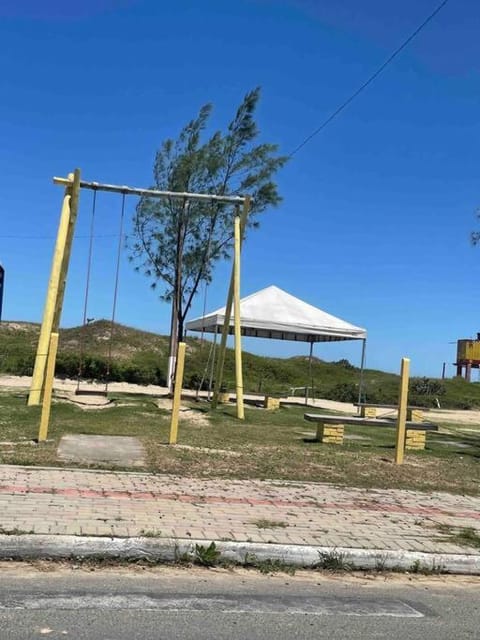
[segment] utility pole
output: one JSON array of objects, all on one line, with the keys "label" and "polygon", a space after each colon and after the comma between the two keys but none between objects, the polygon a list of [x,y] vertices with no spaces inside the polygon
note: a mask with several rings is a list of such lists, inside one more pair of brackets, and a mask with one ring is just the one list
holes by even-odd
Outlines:
[{"label": "utility pole", "polygon": [[3,298],[4,292],[5,272],[4,268],[0,263],[0,323],[2,320]]}]

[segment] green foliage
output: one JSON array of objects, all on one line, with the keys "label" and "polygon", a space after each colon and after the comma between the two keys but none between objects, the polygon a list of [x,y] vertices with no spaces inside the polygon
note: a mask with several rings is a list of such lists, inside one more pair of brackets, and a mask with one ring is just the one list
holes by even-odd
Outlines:
[{"label": "green foliage", "polygon": [[434,559],[431,564],[424,563],[417,559],[412,564],[409,569],[410,573],[426,575],[438,575],[444,573],[445,569],[443,565],[436,563]]},{"label": "green foliage", "polygon": [[[437,528],[439,532],[448,537],[448,541],[452,543],[457,544],[460,546],[470,547],[480,549],[480,531],[478,531],[473,527],[454,527],[451,525],[443,523],[439,523],[436,528]],[[443,542],[444,538],[441,539]]]},{"label": "green foliage", "polygon": [[293,565],[289,564],[282,560],[269,558],[265,559],[260,559],[254,554],[246,552],[244,560],[244,566],[255,568],[261,573],[267,575],[277,573],[286,573],[290,575],[295,575],[295,568]]},{"label": "green foliage", "polygon": [[[169,191],[207,193],[222,195],[249,195],[253,197],[249,226],[258,226],[257,215],[269,207],[277,205],[281,200],[273,177],[288,159],[277,154],[278,145],[256,142],[260,132],[254,118],[261,91],[257,88],[247,93],[225,132],[217,131],[204,140],[213,105],[204,105],[197,116],[184,127],[176,140],[168,139],[163,142],[156,155],[153,172],[154,180],[152,188]],[[233,221],[232,205],[211,201],[189,201],[143,197],[139,202],[134,217],[134,239],[131,245],[131,258],[150,280],[153,288],[160,286],[162,300],[173,301],[181,328],[200,282],[210,282],[214,264],[229,254],[232,245]]]},{"label": "green foliage", "polygon": [[144,529],[140,531],[140,535],[143,537],[150,538],[158,538],[162,537],[162,532],[159,530],[146,530]]},{"label": "green foliage", "polygon": [[345,554],[334,549],[334,550],[327,552],[319,552],[320,562],[319,560],[318,568],[319,568],[333,572],[348,571],[352,571],[354,567],[352,563],[347,560]]},{"label": "green foliage", "polygon": [[421,378],[413,378],[410,380],[409,389],[410,393],[412,393],[423,396],[433,395],[434,396],[439,396],[444,395],[446,391],[445,387],[442,383],[437,380],[433,380],[425,377]]},{"label": "green foliage", "polygon": [[480,532],[478,532],[472,527],[463,527],[458,530],[456,537],[456,540],[461,544],[479,549],[480,549]]},{"label": "green foliage", "polygon": [[350,383],[339,383],[326,392],[325,397],[328,399],[344,402],[348,402],[353,403],[358,401],[358,395],[359,391],[358,384]]},{"label": "green foliage", "polygon": [[282,521],[271,520],[263,518],[251,522],[256,526],[261,529],[280,528],[285,528],[288,526],[286,522]]},{"label": "green foliage", "polygon": [[[111,341],[112,353],[110,381],[166,385],[165,375],[168,349],[168,337],[116,324]],[[107,368],[111,326],[109,321],[99,320],[84,327],[75,327],[61,330],[56,375],[75,379],[78,374],[81,344],[85,355],[82,378],[104,380]],[[285,358],[264,357],[249,353],[243,353],[245,392],[288,396],[292,387],[300,387],[309,384],[308,359],[304,356]],[[411,378],[409,405],[437,407],[437,398],[443,408],[471,409],[480,406],[480,384],[467,382],[461,378],[441,380],[429,378]],[[3,321],[0,326],[0,373],[16,375],[31,375],[40,325]],[[344,362],[328,362],[315,358],[312,364],[312,374],[316,397],[356,403],[358,397],[359,372],[357,368],[346,366]],[[399,377],[395,374],[366,369],[364,377],[364,388],[366,400],[373,403],[394,404],[398,401]],[[187,337],[187,354],[185,366],[185,388],[196,389],[204,375],[211,343]],[[223,391],[234,390],[235,371],[233,351],[228,349],[226,355]],[[209,383],[205,379],[203,389]]]},{"label": "green foliage", "polygon": [[207,567],[211,567],[218,563],[221,553],[217,548],[215,542],[212,541],[208,547],[200,544],[195,544],[194,558],[194,562],[199,565]]},{"label": "green foliage", "polygon": [[9,528],[5,528],[2,526],[0,526],[0,535],[11,535],[15,536],[22,535],[27,535],[34,534],[34,530],[24,530],[17,527]]},{"label": "green foliage", "polygon": [[186,379],[184,384],[186,388],[198,390],[208,390],[209,386],[209,380],[206,376],[202,376],[196,373],[193,374],[188,377],[187,381]]},{"label": "green foliage", "polygon": [[341,359],[335,363],[337,365],[342,367],[346,369],[353,370],[355,369],[354,365],[353,365],[346,359]]}]

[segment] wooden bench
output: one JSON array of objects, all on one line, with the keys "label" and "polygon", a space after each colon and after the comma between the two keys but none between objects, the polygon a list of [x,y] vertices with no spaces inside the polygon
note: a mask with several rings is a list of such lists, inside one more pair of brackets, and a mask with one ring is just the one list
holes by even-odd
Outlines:
[{"label": "wooden bench", "polygon": [[[360,407],[360,414],[362,418],[375,418],[377,415],[377,409],[387,409],[398,410],[398,405],[379,404],[367,403],[355,403],[354,406]],[[407,406],[407,420],[413,422],[422,422],[424,418],[424,413],[430,410],[428,407],[412,406]]]},{"label": "wooden bench", "polygon": [[[344,431],[345,425],[356,426],[396,428],[396,422],[385,419],[369,419],[360,417],[342,416],[336,416],[306,413],[303,418],[308,421],[317,423],[316,440],[324,443],[333,444],[343,444],[344,438]],[[425,449],[427,431],[438,431],[438,426],[431,423],[424,422],[406,421],[406,438],[405,445],[406,449],[411,449],[420,450]]]}]

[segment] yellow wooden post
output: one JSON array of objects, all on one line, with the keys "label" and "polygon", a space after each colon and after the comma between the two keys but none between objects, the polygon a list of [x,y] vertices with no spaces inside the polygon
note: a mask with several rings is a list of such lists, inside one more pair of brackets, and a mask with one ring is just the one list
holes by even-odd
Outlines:
[{"label": "yellow wooden post", "polygon": [[[225,315],[218,355],[215,377],[214,389],[211,406],[215,410],[218,405],[218,399],[223,380],[223,374],[225,359],[227,339],[229,330],[234,291],[234,266],[233,264],[225,311]],[[250,208],[250,196],[246,196],[245,199],[242,212],[240,219],[240,248],[241,248]]]},{"label": "yellow wooden post", "polygon": [[234,271],[232,267],[232,271],[225,311],[224,326],[223,324],[215,377],[214,388],[211,405],[213,409],[217,408],[219,400],[219,396],[223,382],[223,372],[225,360],[227,339],[233,301],[234,279]]},{"label": "yellow wooden post", "polygon": [[399,398],[397,428],[396,437],[395,464],[402,464],[404,459],[405,442],[406,432],[406,420],[408,397],[409,374],[410,362],[409,358],[402,358],[401,365]]},{"label": "yellow wooden post", "polygon": [[36,355],[30,391],[27,405],[39,405],[44,384],[46,366],[51,335],[54,323],[60,285],[65,250],[69,235],[71,210],[70,206],[74,174],[68,174],[72,184],[65,189],[59,225],[53,258],[44,311]]},{"label": "yellow wooden post", "polygon": [[53,326],[53,331],[58,331],[60,323],[69,265],[78,210],[80,193],[80,169],[75,169],[73,176],[73,182],[71,190],[70,209],[70,216],[69,225],[62,264],[56,305]]},{"label": "yellow wooden post", "polygon": [[236,394],[237,418],[243,421],[244,415],[243,380],[242,361],[241,332],[240,301],[240,251],[240,239],[241,235],[240,226],[240,217],[236,215],[234,223],[234,325],[235,349]]},{"label": "yellow wooden post", "polygon": [[50,415],[52,395],[55,369],[56,357],[58,345],[59,334],[55,332],[51,334],[49,347],[45,378],[45,385],[38,439],[39,443],[47,439]]},{"label": "yellow wooden post", "polygon": [[186,344],[187,343],[181,342],[178,345],[178,349],[176,363],[175,386],[172,408],[169,443],[170,444],[176,444],[177,440],[178,428],[179,412],[180,408],[183,379]]}]

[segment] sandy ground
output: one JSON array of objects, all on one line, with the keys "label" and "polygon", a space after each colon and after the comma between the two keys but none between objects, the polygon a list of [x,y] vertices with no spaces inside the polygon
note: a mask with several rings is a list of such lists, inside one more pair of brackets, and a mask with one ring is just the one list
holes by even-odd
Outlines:
[{"label": "sandy ground", "polygon": [[[431,422],[438,422],[467,425],[476,426],[480,429],[480,410],[443,410],[433,409],[425,412],[425,419]],[[315,407],[317,407],[351,414],[357,412],[357,408],[353,404],[334,401],[323,399],[314,400]],[[381,410],[377,409],[377,417],[387,416],[391,417],[396,415],[396,410],[390,409]]]},{"label": "sandy ground", "polygon": [[0,570],[3,577],[15,578],[24,582],[48,575],[59,580],[72,575],[79,576],[90,576],[95,573],[101,576],[125,579],[132,583],[140,581],[146,576],[168,583],[174,580],[196,580],[213,584],[222,584],[225,578],[236,577],[240,589],[244,581],[270,584],[286,585],[304,582],[310,586],[324,586],[340,584],[360,585],[365,589],[378,587],[384,589],[386,585],[403,585],[412,589],[420,588],[444,588],[448,589],[478,587],[478,577],[447,574],[431,575],[380,572],[370,573],[361,571],[343,572],[323,572],[301,569],[297,569],[294,575],[289,575],[279,572],[266,575],[252,569],[234,566],[226,568],[187,566],[189,568],[166,565],[130,564],[126,567],[120,563],[102,564],[95,565],[93,560],[87,565],[80,564],[76,561],[33,560],[20,562],[16,561],[0,561]]},{"label": "sandy ground", "polygon": [[[441,410],[433,409],[426,414],[427,421],[466,425],[480,429],[480,410]],[[168,388],[154,385],[138,385],[126,383],[113,382],[108,385],[111,393],[123,393],[142,394],[156,396],[168,396]],[[353,404],[323,399],[309,400],[309,408],[327,409],[350,414],[357,414],[357,409]],[[30,376],[0,376],[0,387],[5,389],[24,390],[29,388],[31,380]],[[55,379],[54,389],[71,397],[77,386],[77,382],[73,380]],[[82,384],[82,388],[91,392],[104,390],[104,384],[87,383]],[[282,400],[286,402],[304,405],[304,399],[299,397],[289,397]],[[394,416],[396,411],[389,409],[378,410],[378,416]],[[191,391],[186,391],[183,397],[195,397],[197,392]],[[261,400],[260,396],[248,395],[244,398],[252,400]],[[82,401],[92,406],[93,401],[88,401],[86,395]],[[200,392],[200,397],[206,397],[206,392]],[[187,406],[183,410],[188,411]]]}]

